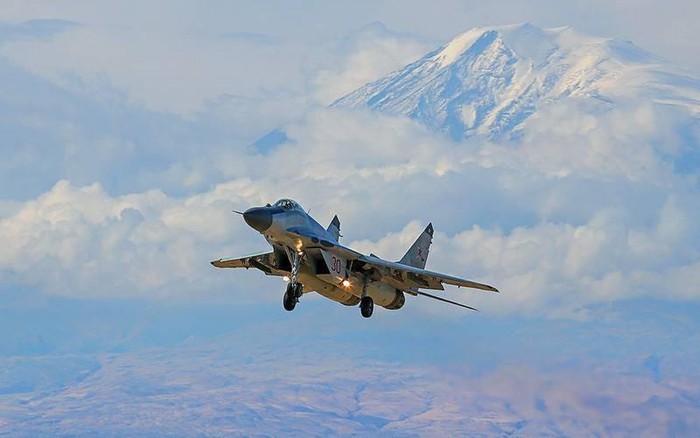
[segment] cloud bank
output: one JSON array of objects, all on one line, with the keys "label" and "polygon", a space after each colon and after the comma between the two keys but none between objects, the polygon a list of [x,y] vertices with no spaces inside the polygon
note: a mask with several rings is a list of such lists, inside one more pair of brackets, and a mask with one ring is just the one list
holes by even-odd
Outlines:
[{"label": "cloud bank", "polygon": [[[226,278],[208,266],[208,260],[260,250],[266,244],[229,211],[265,203],[284,196],[295,197],[323,222],[339,213],[348,245],[397,260],[427,221],[432,220],[438,231],[429,266],[435,269],[494,283],[504,292],[498,299],[470,294],[469,298],[489,311],[584,318],[591,305],[645,296],[681,300],[699,300],[700,290],[693,287],[700,264],[700,228],[693,218],[700,201],[686,175],[674,173],[666,157],[651,147],[643,157],[645,165],[624,158],[631,152],[610,147],[607,140],[634,133],[628,142],[635,143],[639,119],[626,117],[623,122],[594,120],[596,137],[586,146],[560,144],[565,126],[556,123],[551,134],[536,124],[534,140],[509,149],[478,142],[453,143],[406,119],[355,111],[319,110],[289,128],[290,142],[264,155],[250,151],[218,160],[226,181],[192,196],[171,196],[158,189],[112,196],[98,183],[83,187],[62,180],[47,192],[28,202],[13,204],[0,223],[0,232],[9,244],[4,247],[0,264],[4,276],[57,294],[76,296],[175,296],[197,290],[223,290]],[[577,140],[580,124],[572,122],[570,136]],[[203,163],[216,161],[216,157],[203,157]],[[595,160],[604,160],[608,166],[599,166]],[[553,152],[532,151],[533,146]],[[582,152],[595,161],[581,159]]]}]

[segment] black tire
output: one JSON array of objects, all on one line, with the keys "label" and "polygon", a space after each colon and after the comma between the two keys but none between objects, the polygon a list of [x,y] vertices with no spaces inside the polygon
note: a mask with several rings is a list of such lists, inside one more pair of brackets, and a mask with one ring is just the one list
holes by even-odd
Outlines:
[{"label": "black tire", "polygon": [[374,304],[372,298],[368,296],[366,296],[361,299],[360,306],[361,313],[363,317],[368,318],[372,316]]},{"label": "black tire", "polygon": [[283,306],[286,311],[290,311],[294,310],[295,307],[297,302],[296,297],[295,297],[288,292],[290,292],[289,287],[288,289],[285,293],[283,299]]}]

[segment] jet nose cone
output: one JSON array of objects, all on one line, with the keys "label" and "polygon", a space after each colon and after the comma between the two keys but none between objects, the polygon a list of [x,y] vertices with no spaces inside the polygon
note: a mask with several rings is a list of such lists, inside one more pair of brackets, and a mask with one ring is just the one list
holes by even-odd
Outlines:
[{"label": "jet nose cone", "polygon": [[268,208],[262,207],[257,207],[246,210],[243,214],[243,217],[245,221],[249,226],[258,231],[262,233],[269,228],[272,224],[272,214]]}]

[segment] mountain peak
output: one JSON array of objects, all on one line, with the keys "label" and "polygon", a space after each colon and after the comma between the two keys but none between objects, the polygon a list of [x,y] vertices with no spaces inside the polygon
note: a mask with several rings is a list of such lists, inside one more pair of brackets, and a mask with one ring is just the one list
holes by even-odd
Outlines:
[{"label": "mountain peak", "polygon": [[497,43],[504,45],[514,52],[518,57],[531,59],[538,62],[543,61],[550,52],[557,47],[552,40],[555,35],[565,32],[574,33],[570,27],[555,28],[544,30],[527,22],[515,24],[496,26],[476,27],[457,36],[436,51],[433,57],[441,67],[447,67],[455,62],[467,52],[482,49],[488,44]]},{"label": "mountain peak", "polygon": [[686,106],[691,100],[696,112],[700,106],[699,89],[681,90],[668,84],[681,77],[671,68],[664,67],[662,61],[629,42],[580,34],[570,27],[542,29],[529,23],[480,27],[465,32],[416,61],[335,101],[331,106],[352,108],[367,107],[383,112],[406,115],[457,140],[474,135],[484,135],[490,137],[517,136],[527,120],[537,109],[565,98],[586,98],[610,106],[621,96],[649,95],[652,100],[668,103],[683,101]]},{"label": "mountain peak", "polygon": [[438,50],[436,54],[432,58],[438,62],[441,67],[445,67],[451,65],[463,55],[478,39],[483,38],[486,33],[479,28],[475,28],[456,37]]}]

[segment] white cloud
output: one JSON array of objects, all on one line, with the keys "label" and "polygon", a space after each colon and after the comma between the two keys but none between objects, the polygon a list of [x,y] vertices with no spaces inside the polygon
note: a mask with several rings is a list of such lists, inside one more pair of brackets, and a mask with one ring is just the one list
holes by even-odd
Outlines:
[{"label": "white cloud", "polygon": [[574,174],[606,179],[626,178],[635,181],[645,181],[663,185],[671,184],[673,176],[674,165],[682,159],[680,151],[696,141],[691,132],[684,138],[682,134],[683,126],[694,123],[689,115],[676,114],[667,107],[654,105],[650,102],[623,100],[613,107],[603,103],[592,103],[590,98],[585,99],[569,98],[542,108],[525,123],[521,133],[523,138],[509,143],[485,145],[477,159],[486,166],[496,165],[537,170],[547,177],[563,177]]},{"label": "white cloud", "polygon": [[[295,37],[283,39],[264,34],[255,34],[228,30],[218,33],[209,31],[185,32],[163,27],[110,26],[90,24],[70,27],[48,39],[27,39],[7,42],[2,48],[2,55],[13,63],[62,87],[92,95],[102,96],[121,92],[128,101],[154,111],[174,112],[191,118],[201,113],[227,105],[229,114],[236,114],[232,105],[239,108],[239,113],[249,108],[274,116],[267,119],[267,127],[294,119],[305,109],[319,101],[326,104],[359,86],[407,63],[423,54],[432,46],[414,36],[392,32],[377,23],[345,38],[311,39]],[[247,122],[258,122],[260,117],[246,117]]]},{"label": "white cloud", "polygon": [[151,1],[136,5],[130,2],[102,2],[63,1],[59,5],[51,1],[8,0],[0,13],[1,20],[20,21],[36,18],[59,18],[86,23],[94,23],[121,28],[154,28],[177,32],[205,31],[216,34],[234,31],[277,35],[285,37],[300,36],[318,41],[346,33],[372,21],[382,21],[392,28],[442,40],[446,40],[472,27],[528,21],[544,27],[571,25],[585,32],[630,39],[651,51],[682,65],[700,68],[697,44],[698,30],[695,19],[699,11],[697,2],[690,0],[671,0],[666,2],[621,0],[612,1],[592,0],[553,3],[547,0],[511,0],[499,2],[444,0],[427,3],[415,0],[398,2],[392,0],[321,4],[312,0],[298,1],[291,10],[283,1],[263,2],[247,1],[207,3],[207,7],[192,1]]},{"label": "white cloud", "polygon": [[70,29],[47,41],[34,40],[10,42],[3,47],[3,55],[13,62],[36,74],[68,88],[77,88],[90,94],[101,93],[107,83],[125,92],[129,101],[143,105],[151,110],[166,111],[190,115],[202,110],[206,101],[218,99],[223,94],[251,96],[280,95],[279,91],[290,93],[302,91],[304,80],[301,59],[306,50],[303,45],[283,42],[268,44],[249,39],[207,35],[191,36],[166,30],[85,25]]},{"label": "white cloud", "polygon": [[51,190],[23,206],[13,214],[0,220],[0,233],[8,243],[0,252],[0,272],[21,278],[22,282],[56,294],[81,297],[170,296],[195,293],[204,288],[222,290],[224,277],[216,277],[207,261],[227,255],[225,251],[250,252],[257,243],[253,234],[239,238],[232,244],[228,243],[232,234],[243,235],[242,225],[232,217],[231,207],[257,202],[250,194],[250,181],[242,180],[215,187],[211,192],[181,201],[168,197],[158,190],[112,197],[97,184],[76,188],[66,181],[60,181]]},{"label": "white cloud", "polygon": [[322,103],[326,105],[358,88],[408,64],[416,60],[434,47],[435,43],[422,40],[410,35],[391,32],[382,23],[374,23],[365,27],[350,38],[350,48],[343,50],[348,54],[336,62],[319,71],[314,81],[316,98]]},{"label": "white cloud", "polygon": [[[361,250],[397,260],[430,219],[438,229],[429,264],[431,269],[490,283],[502,290],[502,295],[470,294],[464,298],[487,311],[566,317],[585,317],[590,306],[635,297],[662,297],[668,299],[700,299],[700,290],[691,286],[679,289],[678,284],[694,284],[694,270],[700,258],[700,229],[692,216],[700,207],[700,199],[682,178],[670,177],[673,185],[631,180],[609,170],[603,180],[587,167],[569,169],[568,177],[543,177],[539,169],[514,161],[502,166],[479,164],[480,144],[448,142],[410,120],[358,112],[326,110],[315,112],[288,130],[292,141],[265,156],[254,154],[231,155],[231,181],[195,195],[175,198],[156,190],[126,195],[109,195],[98,184],[79,188],[63,180],[45,194],[19,207],[12,205],[0,223],[0,233],[10,244],[3,248],[1,270],[51,293],[86,296],[105,295],[163,296],[222,291],[230,277],[246,278],[235,287],[245,291],[253,277],[233,271],[221,277],[209,267],[208,261],[221,256],[234,256],[266,247],[262,239],[229,212],[288,196],[299,199],[322,223],[339,213],[346,241]],[[261,299],[278,299],[278,291],[272,290]],[[440,304],[425,303],[426,309],[439,309]]]}]

